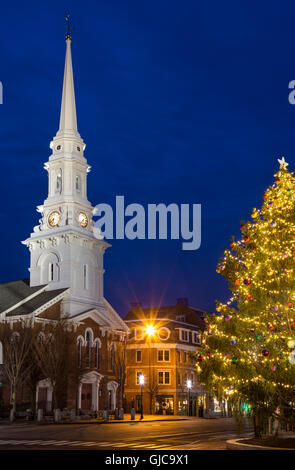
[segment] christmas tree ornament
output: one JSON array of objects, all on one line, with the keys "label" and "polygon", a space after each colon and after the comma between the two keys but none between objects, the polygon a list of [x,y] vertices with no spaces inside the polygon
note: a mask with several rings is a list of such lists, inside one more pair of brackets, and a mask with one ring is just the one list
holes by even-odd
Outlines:
[{"label": "christmas tree ornament", "polygon": [[249,279],[244,279],[244,284],[246,285],[250,285],[251,284],[251,280]]},{"label": "christmas tree ornament", "polygon": [[234,339],[229,342],[233,345],[235,345],[237,342],[237,340]]},{"label": "christmas tree ornament", "polygon": [[256,209],[253,209],[252,215],[251,215],[253,219],[257,218],[259,214],[258,213]]},{"label": "christmas tree ornament", "polygon": [[271,269],[270,268],[267,272],[268,277],[269,276],[272,276],[274,273],[275,272]]},{"label": "christmas tree ornament", "polygon": [[199,355],[197,359],[198,362],[200,362],[204,361],[204,356],[200,355]]},{"label": "christmas tree ornament", "polygon": [[232,360],[232,364],[237,364],[238,363],[238,359],[234,357]]},{"label": "christmas tree ornament", "polygon": [[230,315],[226,315],[224,318],[224,320],[228,322],[229,321],[230,321],[232,317]]},{"label": "christmas tree ornament", "polygon": [[287,301],[286,304],[289,308],[290,307],[292,306],[292,303],[289,301]]},{"label": "christmas tree ornament", "polygon": [[293,329],[295,326],[295,322],[291,322],[291,324],[290,324]]},{"label": "christmas tree ornament", "polygon": [[261,335],[257,335],[256,338],[257,341],[261,341],[262,340],[262,336]]},{"label": "christmas tree ornament", "polygon": [[238,286],[239,284],[239,280],[235,280],[234,283],[235,286]]},{"label": "christmas tree ornament", "polygon": [[290,299],[294,301],[295,301],[295,292],[292,292],[290,295]]},{"label": "christmas tree ornament", "polygon": [[272,366],[271,369],[273,371],[277,370],[276,369],[276,366]]},{"label": "christmas tree ornament", "polygon": [[265,348],[262,352],[262,354],[265,358],[266,357],[270,355],[270,351],[266,349]]},{"label": "christmas tree ornament", "polygon": [[295,340],[289,340],[287,344],[289,348],[295,348]]},{"label": "christmas tree ornament", "polygon": [[269,328],[270,331],[274,331],[274,326],[270,325]]},{"label": "christmas tree ornament", "polygon": [[276,304],[273,308],[275,312],[276,311],[277,312],[278,311],[278,307]]}]

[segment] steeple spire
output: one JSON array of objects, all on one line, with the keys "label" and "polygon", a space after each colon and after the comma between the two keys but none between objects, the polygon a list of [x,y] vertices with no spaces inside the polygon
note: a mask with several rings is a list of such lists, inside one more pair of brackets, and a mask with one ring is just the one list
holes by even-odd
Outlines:
[{"label": "steeple spire", "polygon": [[66,37],[66,53],[63,84],[62,99],[59,129],[58,134],[64,133],[68,134],[71,133],[77,134],[77,122],[76,111],[75,98],[74,85],[72,64],[71,49],[71,37],[69,32]]}]

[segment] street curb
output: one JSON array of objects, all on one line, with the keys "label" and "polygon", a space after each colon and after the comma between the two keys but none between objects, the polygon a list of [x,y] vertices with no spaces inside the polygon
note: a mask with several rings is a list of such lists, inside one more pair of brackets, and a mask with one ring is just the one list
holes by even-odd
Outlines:
[{"label": "street curb", "polygon": [[89,424],[123,424],[138,423],[157,422],[180,421],[187,420],[187,418],[172,419],[174,418],[170,419],[162,419],[144,420],[146,419],[140,420],[118,420],[100,421],[102,420],[96,421],[79,420],[72,422],[68,422],[46,423],[40,423],[38,424],[47,425],[54,424],[63,425],[72,424],[70,425]]},{"label": "street curb", "polygon": [[289,448],[282,448],[261,446],[255,445],[245,444],[238,442],[241,439],[236,439],[234,440],[230,440],[226,441],[226,445],[227,449],[232,450],[278,450],[282,451],[283,450],[291,451],[295,450],[295,449]]}]

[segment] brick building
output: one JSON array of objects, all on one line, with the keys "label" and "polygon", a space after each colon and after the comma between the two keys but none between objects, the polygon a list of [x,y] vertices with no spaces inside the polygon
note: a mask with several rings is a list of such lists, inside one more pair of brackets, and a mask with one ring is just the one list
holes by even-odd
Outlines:
[{"label": "brick building", "polygon": [[140,304],[132,304],[131,309],[125,317],[125,321],[131,331],[127,346],[127,376],[125,388],[126,407],[129,411],[133,402],[137,413],[141,410],[141,394],[140,375],[144,375],[144,384],[142,388],[143,406],[143,412],[147,414],[171,414],[201,416],[213,409],[213,402],[209,395],[198,381],[195,369],[195,362],[192,358],[192,354],[196,352],[200,346],[201,334],[205,327],[204,317],[205,312],[188,305],[187,299],[178,299],[176,305],[156,308],[142,308]]}]

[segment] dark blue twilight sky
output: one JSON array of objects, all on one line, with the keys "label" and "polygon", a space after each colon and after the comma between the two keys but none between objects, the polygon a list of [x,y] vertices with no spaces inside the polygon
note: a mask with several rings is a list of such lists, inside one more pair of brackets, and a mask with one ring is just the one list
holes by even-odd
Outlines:
[{"label": "dark blue twilight sky", "polygon": [[105,293],[109,301],[124,315],[131,301],[174,303],[177,297],[189,296],[190,304],[212,310],[216,298],[223,299],[227,296],[226,282],[215,271],[218,259],[230,242],[231,234],[239,234],[239,221],[250,217],[252,207],[261,204],[263,190],[271,183],[278,156],[284,155],[294,171],[295,165],[295,107],[288,103],[288,82],[295,78],[295,2],[257,1],[135,0],[107,0],[75,2],[45,0],[36,2],[6,2],[1,4],[0,51],[0,77],[4,90],[4,104],[0,106],[1,204],[1,263],[0,282],[28,276],[29,251],[19,242],[28,237],[39,218],[34,208],[43,202],[47,194],[47,172],[42,168],[50,153],[49,142],[56,133],[58,124],[65,51],[63,17],[69,8],[75,28],[72,45],[79,132],[87,145],[86,156],[93,169],[88,178],[88,198],[94,204],[105,202],[113,205],[116,195],[124,195],[127,203],[202,203],[202,245],[198,251],[182,251],[180,241],[114,241],[105,256]]}]

